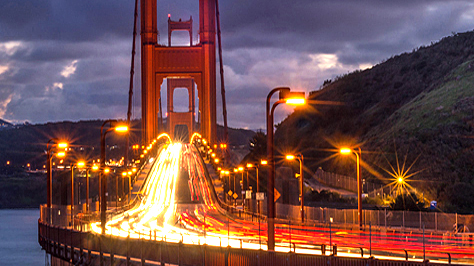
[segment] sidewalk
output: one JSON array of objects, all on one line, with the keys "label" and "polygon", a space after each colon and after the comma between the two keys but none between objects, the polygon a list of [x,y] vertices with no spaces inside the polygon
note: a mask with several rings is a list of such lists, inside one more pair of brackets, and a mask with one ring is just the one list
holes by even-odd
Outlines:
[{"label": "sidewalk", "polygon": [[357,194],[353,192],[349,191],[339,188],[334,188],[323,184],[318,181],[313,177],[310,178],[312,179],[305,179],[305,183],[314,190],[316,190],[319,192],[322,190],[326,190],[340,194],[342,197],[351,198],[357,198]]},{"label": "sidewalk", "polygon": [[206,167],[213,184],[215,191],[217,195],[222,202],[224,201],[224,185],[222,181],[221,181],[219,177],[220,175],[214,168],[207,159],[203,158],[204,164],[205,162],[205,167]]},{"label": "sidewalk", "polygon": [[138,195],[139,191],[147,176],[154,162],[154,161],[150,163],[149,161],[148,161],[138,176],[132,188],[132,200]]}]

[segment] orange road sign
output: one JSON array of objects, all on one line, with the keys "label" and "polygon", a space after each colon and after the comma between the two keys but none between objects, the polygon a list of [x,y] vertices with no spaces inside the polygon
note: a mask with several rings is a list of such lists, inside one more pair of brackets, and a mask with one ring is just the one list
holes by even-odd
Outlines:
[{"label": "orange road sign", "polygon": [[278,189],[277,191],[274,187],[274,202],[275,202],[279,199],[281,195],[278,191]]}]

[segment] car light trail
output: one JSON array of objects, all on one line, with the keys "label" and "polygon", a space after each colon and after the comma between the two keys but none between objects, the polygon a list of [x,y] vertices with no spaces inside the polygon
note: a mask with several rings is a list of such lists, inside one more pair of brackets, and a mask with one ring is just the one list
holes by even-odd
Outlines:
[{"label": "car light trail", "polygon": [[[260,222],[234,218],[219,206],[212,187],[212,181],[208,178],[198,151],[193,145],[174,142],[164,145],[157,156],[137,197],[129,210],[113,216],[106,224],[106,234],[123,237],[142,238],[153,240],[165,240],[169,242],[182,242],[186,244],[205,244],[215,246],[230,246],[236,248],[261,249],[266,250],[266,237],[267,225],[265,221]],[[283,224],[275,224],[276,251],[287,252],[292,251],[303,253],[321,255],[320,245],[330,243],[328,227],[316,226]],[[410,250],[410,260],[422,258],[422,234],[388,233],[383,234],[375,232],[371,234],[372,255],[378,258],[405,258],[404,250]],[[364,231],[333,228],[331,239],[333,245],[338,245],[338,256],[360,257],[359,247],[365,247],[364,257],[368,257],[369,233]],[[442,237],[425,237],[426,250],[433,254],[452,254],[453,258],[458,254],[458,258],[474,262],[474,248],[464,247],[453,239]],[[100,223],[94,223],[90,226],[94,232],[101,233]]]}]

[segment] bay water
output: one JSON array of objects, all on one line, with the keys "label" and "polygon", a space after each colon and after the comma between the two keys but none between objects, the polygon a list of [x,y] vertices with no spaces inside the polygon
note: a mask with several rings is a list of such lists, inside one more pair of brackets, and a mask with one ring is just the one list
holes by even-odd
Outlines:
[{"label": "bay water", "polygon": [[45,252],[43,251],[38,243],[38,234],[37,230],[40,213],[39,209],[0,209],[0,265],[33,266],[45,265]]}]

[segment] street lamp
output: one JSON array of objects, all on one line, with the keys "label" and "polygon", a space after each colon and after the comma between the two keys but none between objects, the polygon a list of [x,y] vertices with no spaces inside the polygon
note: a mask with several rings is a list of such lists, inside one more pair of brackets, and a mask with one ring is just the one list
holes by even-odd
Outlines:
[{"label": "street lamp", "polygon": [[87,213],[90,209],[89,203],[90,191],[90,178],[89,174],[90,170],[96,171],[100,168],[96,165],[95,164],[90,167],[87,167],[85,161],[80,161],[76,164],[78,169],[84,169],[86,173],[86,203],[85,212]]},{"label": "street lamp", "polygon": [[242,204],[242,208],[244,208],[245,202],[245,195],[246,185],[248,185],[244,183],[244,167],[242,166],[238,166],[238,171],[241,172],[241,188]]},{"label": "street lamp", "polygon": [[[65,149],[68,147],[68,143],[67,143],[56,138],[51,138],[47,143],[47,209],[51,208],[52,202],[52,156],[51,158],[52,152],[52,148],[55,146],[61,149]],[[64,157],[66,153],[62,152],[58,152],[56,155],[59,157]],[[7,164],[11,163],[8,160]]]},{"label": "street lamp", "polygon": [[[268,95],[266,101],[267,142],[267,158],[269,167],[268,172],[267,192],[268,194],[267,200],[268,230],[268,243],[267,241],[268,250],[274,251],[275,247],[274,228],[275,209],[274,196],[275,169],[273,157],[273,113],[277,105],[284,103],[291,105],[301,105],[305,104],[304,92],[290,92],[290,88],[284,87],[280,87],[272,90]],[[279,92],[279,100],[275,102],[270,109],[270,102],[272,95],[277,92]]]},{"label": "street lamp", "polygon": [[361,230],[362,226],[362,198],[361,194],[362,190],[362,186],[360,174],[360,162],[361,150],[359,146],[358,151],[358,153],[350,148],[345,147],[340,149],[340,153],[344,155],[348,155],[352,153],[356,154],[357,170],[357,189],[358,209],[358,217],[359,227]]},{"label": "street lamp", "polygon": [[[259,191],[259,187],[258,189],[259,183],[259,179],[258,170],[259,166],[258,163],[247,163],[246,166],[248,169],[253,168],[255,168],[256,172],[257,191],[258,193]],[[247,184],[249,187],[248,182],[249,182],[248,179],[248,170],[247,173]]]},{"label": "street lamp", "polygon": [[[259,162],[251,163],[247,163],[247,168],[255,168],[256,172],[256,193],[259,193],[259,164],[261,165],[267,165],[267,161],[265,160],[261,160],[260,163]],[[259,206],[260,200],[257,200],[257,208],[260,215],[260,204]],[[247,184],[248,182],[248,177],[247,179]],[[248,175],[248,170],[247,173]]]},{"label": "street lamp", "polygon": [[[130,200],[132,192],[131,180],[132,174],[136,173],[137,169],[135,168],[133,168],[127,171],[122,172],[122,181],[124,178],[128,178],[128,186],[129,190],[128,195],[128,204],[130,204]],[[122,199],[122,207],[124,201]],[[122,182],[124,188],[124,182]]]},{"label": "street lamp", "polygon": [[228,195],[230,196],[228,193],[230,189],[230,171],[222,169],[220,172],[221,176],[223,176],[224,177],[223,180],[225,181],[225,176],[228,176],[228,178],[226,182],[224,184],[224,199],[227,204],[228,204]]},{"label": "street lamp", "polygon": [[[118,125],[114,127],[112,124],[118,122],[115,120],[106,120],[102,125],[100,131],[101,148],[100,167],[101,170],[100,175],[101,191],[100,189],[101,199],[100,215],[101,219],[101,234],[105,234],[106,215],[107,203],[106,197],[107,183],[105,173],[108,173],[105,168],[105,142],[106,134],[111,131],[115,131],[119,133],[123,133],[128,131],[128,126],[124,125]],[[110,126],[104,133],[104,126],[109,122]],[[104,171],[104,173],[101,172]]]},{"label": "street lamp", "polygon": [[303,155],[301,154],[299,154],[295,156],[293,155],[286,155],[286,159],[289,160],[293,160],[297,159],[299,161],[300,173],[300,201],[301,205],[300,210],[301,218],[301,222],[304,222],[304,170],[303,172],[304,162]]}]

